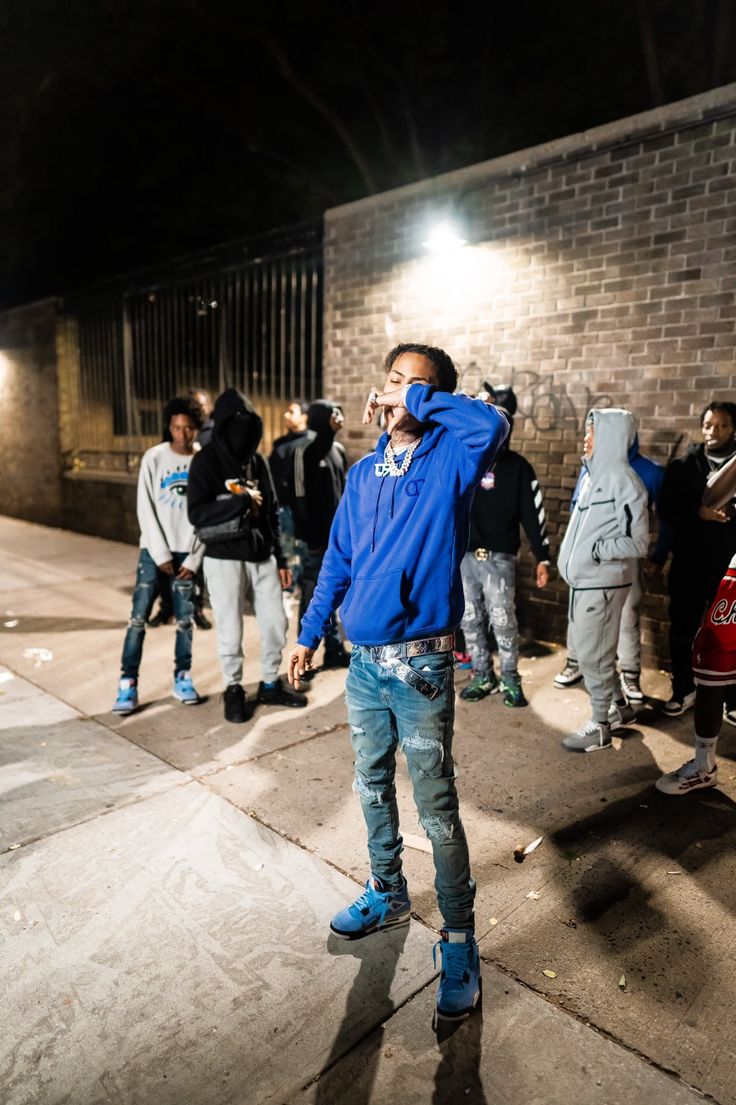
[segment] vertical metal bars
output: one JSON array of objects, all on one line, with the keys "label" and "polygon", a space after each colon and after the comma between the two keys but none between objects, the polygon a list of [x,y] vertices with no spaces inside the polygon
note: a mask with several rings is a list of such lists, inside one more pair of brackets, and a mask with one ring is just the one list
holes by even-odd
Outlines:
[{"label": "vertical metal bars", "polygon": [[217,395],[227,386],[235,386],[247,393],[264,418],[264,449],[282,431],[281,413],[291,398],[315,399],[321,388],[322,267],[321,225],[312,224],[257,240],[234,243],[203,256],[185,259],[163,271],[139,273],[66,298],[65,311],[78,327],[78,380],[71,423],[72,459],[91,469],[129,471],[144,450],[161,438],[163,407],[169,398],[199,386]]}]

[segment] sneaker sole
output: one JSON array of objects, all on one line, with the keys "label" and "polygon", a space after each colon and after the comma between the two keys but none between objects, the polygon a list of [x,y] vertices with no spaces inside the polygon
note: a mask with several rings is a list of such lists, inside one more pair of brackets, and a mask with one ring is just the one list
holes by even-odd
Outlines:
[{"label": "sneaker sole", "polygon": [[198,705],[201,701],[200,697],[194,698],[186,698],[179,695],[174,692],[171,693],[174,699],[186,705]]},{"label": "sneaker sole", "polygon": [[688,710],[693,709],[694,703],[689,705],[675,711],[668,710],[664,708],[662,712],[664,717],[670,717],[674,718],[679,717],[684,715]]},{"label": "sneaker sole", "polygon": [[659,792],[669,796],[682,796],[695,790],[704,789],[709,789],[717,786],[719,781],[715,778],[708,782],[703,782],[695,783],[685,789],[666,789],[659,785],[659,780],[655,783],[655,787]]},{"label": "sneaker sole", "polygon": [[123,709],[117,709],[113,707],[111,712],[118,716],[127,716],[134,712],[138,707],[137,705],[132,707]]},{"label": "sneaker sole", "polygon": [[584,677],[580,676],[580,677],[568,682],[562,683],[558,682],[555,680],[553,681],[553,685],[556,689],[565,690],[582,682]]},{"label": "sneaker sole", "polygon": [[612,748],[613,747],[611,742],[593,745],[582,748],[570,747],[561,742],[562,747],[567,751],[575,753],[589,753]]},{"label": "sneaker sole", "polygon": [[338,930],[330,923],[330,930],[333,935],[341,939],[348,940],[356,940],[372,934],[376,932],[385,930],[406,924],[410,921],[411,909],[407,913],[399,915],[392,919],[375,925],[369,928],[354,932],[346,932]]}]

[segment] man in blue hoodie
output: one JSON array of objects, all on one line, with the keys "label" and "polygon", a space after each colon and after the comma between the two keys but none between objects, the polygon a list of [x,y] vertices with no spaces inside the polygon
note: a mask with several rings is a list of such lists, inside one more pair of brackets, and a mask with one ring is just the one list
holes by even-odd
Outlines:
[{"label": "man in blue hoodie", "polygon": [[409,919],[411,904],[403,873],[395,785],[395,757],[398,746],[405,752],[421,823],[432,843],[438,904],[445,923],[438,946],[443,960],[436,1006],[440,1018],[459,1019],[468,1015],[478,1000],[480,963],[474,935],[474,882],[455,788],[452,749],[454,705],[453,668],[454,629],[459,625],[464,608],[460,565],[468,544],[470,511],[476,485],[491,465],[509,430],[504,414],[483,402],[453,393],[458,377],[451,358],[439,348],[407,343],[392,349],[386,360],[386,391],[371,393],[363,420],[369,424],[382,407],[387,427],[374,452],[352,467],[335,517],[317,585],[289,664],[290,679],[297,688],[337,607],[353,647],[346,691],[355,760],[355,785],[367,826],[371,873],[362,896],[332,919],[331,931],[340,938],[355,939]]}]

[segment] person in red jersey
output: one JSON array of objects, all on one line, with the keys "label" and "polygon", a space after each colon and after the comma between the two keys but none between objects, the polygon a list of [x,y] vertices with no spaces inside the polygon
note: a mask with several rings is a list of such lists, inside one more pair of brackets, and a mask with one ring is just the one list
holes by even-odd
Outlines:
[{"label": "person in red jersey", "polygon": [[[736,557],[734,555],[721,581],[714,599],[694,639],[692,654],[692,666],[695,685],[695,757],[676,770],[664,775],[656,783],[657,789],[666,794],[677,795],[700,789],[716,786],[718,781],[716,747],[722,724],[727,691],[736,685]],[[725,522],[734,515],[736,491],[736,455],[708,479],[702,503]]]}]

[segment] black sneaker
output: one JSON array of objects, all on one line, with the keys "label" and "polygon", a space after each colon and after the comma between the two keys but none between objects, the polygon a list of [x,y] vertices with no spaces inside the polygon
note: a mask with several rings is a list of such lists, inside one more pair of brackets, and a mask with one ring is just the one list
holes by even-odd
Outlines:
[{"label": "black sneaker", "polygon": [[348,668],[350,664],[350,653],[343,649],[332,652],[325,652],[322,669],[329,669]]},{"label": "black sneaker", "polygon": [[224,706],[224,716],[226,721],[239,724],[245,722],[249,719],[250,713],[246,703],[246,694],[243,687],[239,684],[232,684],[226,688],[223,696]]},{"label": "black sneaker", "polygon": [[304,707],[308,704],[305,694],[285,688],[279,678],[274,687],[266,688],[262,681],[259,685],[257,697],[259,703],[266,705],[275,705],[296,708]]},{"label": "black sneaker", "polygon": [[212,627],[212,623],[205,615],[202,610],[196,609],[193,615],[194,624],[201,630],[210,630]]}]

